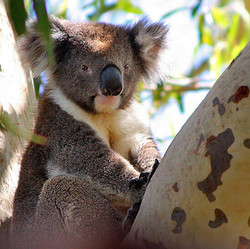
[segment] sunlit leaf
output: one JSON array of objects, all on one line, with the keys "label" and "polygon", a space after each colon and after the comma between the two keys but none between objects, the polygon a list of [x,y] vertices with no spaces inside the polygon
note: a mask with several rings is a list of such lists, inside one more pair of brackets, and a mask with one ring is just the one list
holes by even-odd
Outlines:
[{"label": "sunlit leaf", "polygon": [[224,50],[223,47],[224,46],[222,42],[216,46],[215,49],[214,54],[211,59],[210,61],[211,66],[211,70],[215,73],[215,77],[218,78],[221,72],[222,66],[224,65],[223,60],[223,55],[222,51]]},{"label": "sunlit leaf", "polygon": [[171,120],[169,120],[169,123],[171,131],[171,136],[174,137],[176,136],[176,132],[175,131],[174,126]]},{"label": "sunlit leaf", "polygon": [[89,4],[84,6],[84,8],[88,8],[90,7],[94,8],[94,12],[88,15],[88,18],[93,21],[95,21],[99,20],[102,15],[108,12],[113,11],[122,11],[128,13],[139,14],[143,14],[143,11],[138,7],[132,4],[130,0],[118,0],[117,2],[113,3],[109,3],[108,1],[102,0],[95,0]]},{"label": "sunlit leaf", "polygon": [[222,0],[218,1],[218,6],[221,7],[228,5],[231,1],[232,3],[232,0]]},{"label": "sunlit leaf", "polygon": [[179,92],[175,94],[174,98],[175,98],[177,102],[181,112],[183,113],[184,111],[183,98],[183,94],[182,94]]},{"label": "sunlit leaf", "polygon": [[25,8],[28,14],[29,19],[31,16],[32,18],[35,17],[35,12],[33,8],[33,0],[25,0],[24,2]]},{"label": "sunlit leaf", "polygon": [[178,8],[173,10],[169,12],[168,12],[161,17],[161,19],[166,19],[171,16],[177,13],[177,12],[189,10],[189,8],[187,7],[180,7],[182,8]]},{"label": "sunlit leaf", "polygon": [[94,21],[98,21],[102,15],[110,11],[111,11],[116,8],[116,3],[114,4],[106,4],[104,0],[95,0],[89,4],[84,6],[84,8],[94,8],[94,12],[90,14],[87,16],[89,20]]},{"label": "sunlit leaf", "polygon": [[202,0],[199,0],[197,4],[198,5],[195,5],[192,9],[191,14],[193,18],[197,13],[201,6],[202,2]]},{"label": "sunlit leaf", "polygon": [[198,32],[199,42],[195,52],[196,52],[202,43],[203,32],[203,28],[205,24],[205,19],[204,14],[203,14],[199,16],[198,21]]},{"label": "sunlit leaf", "polygon": [[116,5],[117,9],[123,10],[124,11],[128,13],[139,14],[143,14],[143,12],[140,8],[133,5],[130,0],[118,0]]},{"label": "sunlit leaf", "polygon": [[190,76],[193,77],[199,76],[201,74],[205,71],[209,69],[209,58],[206,58],[196,69],[194,66],[190,72]]},{"label": "sunlit leaf", "polygon": [[212,30],[207,27],[204,27],[202,34],[202,43],[203,43],[213,46],[214,44],[214,42],[211,34]]},{"label": "sunlit leaf", "polygon": [[225,28],[227,28],[229,23],[229,19],[227,14],[224,10],[224,9],[214,6],[212,9],[212,15],[214,19],[215,23]]},{"label": "sunlit leaf", "polygon": [[103,14],[110,11],[114,10],[116,8],[116,4],[112,4],[108,5],[103,5],[100,12],[102,13],[100,14]]},{"label": "sunlit leaf", "polygon": [[70,0],[65,0],[61,1],[61,2],[58,9],[58,16],[64,18],[66,18],[66,14],[68,9],[69,1]]},{"label": "sunlit leaf", "polygon": [[232,17],[232,21],[228,31],[227,39],[229,47],[229,51],[231,49],[236,41],[238,31],[239,27],[239,23],[240,19],[239,15],[236,12]]}]

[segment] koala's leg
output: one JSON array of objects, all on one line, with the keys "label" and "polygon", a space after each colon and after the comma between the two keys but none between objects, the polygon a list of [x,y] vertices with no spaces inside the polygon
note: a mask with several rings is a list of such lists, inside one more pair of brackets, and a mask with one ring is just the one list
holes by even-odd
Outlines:
[{"label": "koala's leg", "polygon": [[84,248],[88,249],[97,248],[117,248],[123,238],[122,227],[122,222],[123,218],[110,204],[110,202],[95,189],[88,182],[77,177],[69,176],[58,176],[50,179],[46,182],[42,190],[37,207],[35,227],[36,248]]}]

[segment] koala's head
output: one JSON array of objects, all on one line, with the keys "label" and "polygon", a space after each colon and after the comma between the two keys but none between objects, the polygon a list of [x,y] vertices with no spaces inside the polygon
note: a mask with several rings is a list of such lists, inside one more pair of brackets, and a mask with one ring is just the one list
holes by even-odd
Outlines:
[{"label": "koala's head", "polygon": [[168,29],[161,23],[151,23],[146,19],[142,19],[133,25],[127,26],[118,26],[102,23],[77,23],[53,17],[50,17],[51,27],[51,36],[54,43],[55,60],[56,62],[53,67],[49,65],[43,41],[40,35],[35,29],[35,24],[31,26],[21,44],[21,50],[23,50],[25,59],[28,60],[35,76],[45,70],[49,70],[51,88],[59,88],[62,93],[72,101],[88,112],[110,112],[120,108],[124,108],[129,105],[135,94],[136,85],[140,80],[149,81],[161,73],[159,65],[160,60],[160,56],[166,47],[166,36]]}]

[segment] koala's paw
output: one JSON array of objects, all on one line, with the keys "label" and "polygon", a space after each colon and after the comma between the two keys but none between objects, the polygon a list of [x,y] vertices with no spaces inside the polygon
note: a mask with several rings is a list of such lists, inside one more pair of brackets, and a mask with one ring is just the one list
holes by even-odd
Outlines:
[{"label": "koala's paw", "polygon": [[134,178],[129,181],[129,189],[139,189],[143,187],[141,186],[143,186],[148,182],[148,178],[150,173],[148,172],[142,172],[139,176],[138,178]]},{"label": "koala's paw", "polygon": [[160,163],[158,159],[155,159],[155,162],[150,172],[142,172],[139,176],[139,178],[134,178],[129,181],[129,189],[135,188],[133,189],[138,189],[142,188],[146,183],[147,186],[151,179],[154,174]]},{"label": "koala's paw", "polygon": [[134,203],[132,207],[128,210],[127,215],[123,223],[123,231],[126,235],[129,232],[139,211],[141,204],[141,200],[138,202]]}]

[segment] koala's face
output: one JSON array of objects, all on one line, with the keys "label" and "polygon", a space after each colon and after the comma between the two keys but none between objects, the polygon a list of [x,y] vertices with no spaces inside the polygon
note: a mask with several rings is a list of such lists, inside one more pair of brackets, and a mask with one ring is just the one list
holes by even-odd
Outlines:
[{"label": "koala's face", "polygon": [[[157,63],[160,52],[165,46],[165,37],[167,32],[167,28],[161,24],[150,24],[145,20],[139,21],[136,25],[128,27],[101,23],[76,23],[51,17],[52,29],[52,39],[54,40],[56,63],[54,67],[50,69],[52,86],[60,88],[65,95],[82,108],[89,112],[111,112],[116,109],[123,108],[129,105],[135,93],[137,83],[144,78],[150,78],[157,70]],[[33,66],[39,64],[39,60],[42,56],[35,55],[34,48],[32,62]]]},{"label": "koala's face", "polygon": [[53,82],[72,100],[87,111],[96,112],[109,112],[118,108],[123,108],[129,104],[131,98],[135,92],[136,83],[139,81],[140,69],[139,65],[129,40],[129,33],[123,28],[102,24],[93,24],[71,24],[70,30],[67,30],[67,38],[65,35],[64,46],[60,41],[55,43],[56,53],[56,66],[52,74]]}]

